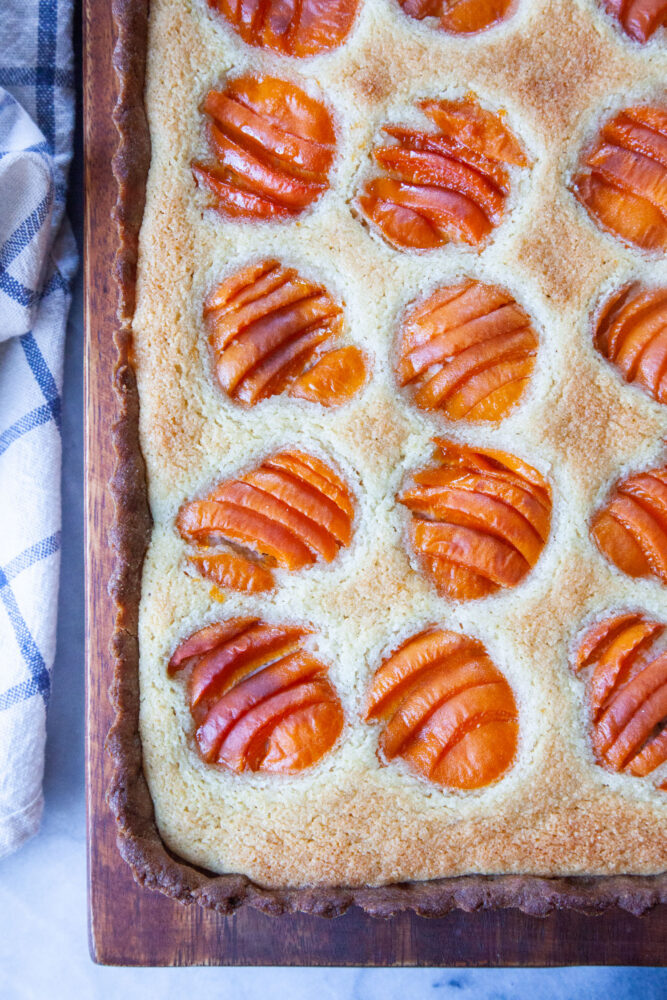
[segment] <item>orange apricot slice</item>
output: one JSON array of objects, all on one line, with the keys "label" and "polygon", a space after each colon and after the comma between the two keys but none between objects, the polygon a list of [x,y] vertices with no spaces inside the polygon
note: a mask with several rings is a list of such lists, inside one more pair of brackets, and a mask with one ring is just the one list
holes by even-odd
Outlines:
[{"label": "orange apricot slice", "polygon": [[384,130],[396,143],[374,149],[373,157],[384,173],[368,181],[355,203],[365,217],[396,249],[431,249],[452,241],[476,245],[485,240],[502,219],[509,190],[508,166],[523,167],[528,163],[520,143],[505,125],[500,115],[484,109],[472,98],[461,100],[424,100],[418,106],[438,127],[437,133],[387,126]]},{"label": "orange apricot slice", "polygon": [[346,39],[353,25],[360,0],[277,0],[241,0],[237,3],[230,0],[208,0],[210,6],[221,14],[247,44],[272,51],[284,56],[304,58],[320,54],[339,47]]},{"label": "orange apricot slice", "polygon": [[316,764],[337,742],[344,724],[343,709],[337,694],[327,677],[328,668],[302,647],[309,630],[295,626],[271,624],[255,618],[232,620],[207,626],[185,640],[172,655],[168,669],[170,673],[182,672],[187,684],[191,714],[196,727],[195,742],[201,757],[208,763],[217,764],[236,772],[294,773]]},{"label": "orange apricot slice", "polygon": [[362,352],[352,347],[331,350],[331,345],[340,339],[343,329],[343,311],[323,286],[302,278],[295,269],[283,267],[278,261],[270,259],[243,268],[213,288],[204,305],[204,316],[218,384],[230,398],[244,406],[252,406],[264,399],[285,392],[330,408],[344,403],[360,389],[366,379],[366,365]]},{"label": "orange apricot slice", "polygon": [[196,182],[214,195],[214,207],[225,217],[235,219],[273,220],[294,217],[310,206],[329,187],[328,174],[334,157],[336,137],[331,116],[322,102],[310,96],[294,84],[277,78],[247,75],[229,82],[225,91],[210,91],[202,107],[208,118],[208,141],[214,159],[213,163],[194,162],[192,167]]},{"label": "orange apricot slice", "polygon": [[409,539],[422,571],[433,583],[441,596],[462,600],[485,596],[520,583],[537,562],[549,534],[552,502],[550,487],[537,471],[512,455],[489,449],[473,449],[454,442],[437,440],[441,457],[440,465],[416,472],[397,499],[412,513],[409,529]]},{"label": "orange apricot slice", "polygon": [[657,577],[663,584],[667,584],[667,465],[645,472],[635,474],[619,482],[614,489],[608,502],[593,517],[591,528],[592,536],[601,552],[623,572],[633,577]]},{"label": "orange apricot slice", "polygon": [[402,643],[377,669],[368,693],[365,718],[369,722],[380,721],[383,725],[379,740],[379,757],[385,764],[400,756],[419,775],[439,785],[465,790],[483,787],[497,780],[511,765],[516,755],[518,735],[518,714],[513,693],[506,680],[491,660],[480,642],[451,631],[432,626]]},{"label": "orange apricot slice", "polygon": [[179,511],[176,526],[182,537],[195,546],[188,558],[193,566],[219,586],[241,591],[256,592],[271,589],[274,583],[272,569],[276,566],[294,571],[320,561],[331,562],[351,540],[354,505],[349,487],[329,466],[314,456],[293,449],[271,455],[255,468],[218,484],[205,498],[187,501]]},{"label": "orange apricot slice", "polygon": [[667,403],[667,288],[644,288],[640,283],[636,282],[625,287],[611,297],[605,305],[598,321],[595,336],[595,345],[598,351],[615,366],[625,381],[638,386],[659,403]]},{"label": "orange apricot slice", "polygon": [[665,251],[667,247],[667,111],[658,107],[638,106],[624,109],[604,124],[593,145],[583,154],[581,168],[574,178],[572,189],[575,195],[601,227],[631,244],[647,251]]},{"label": "orange apricot slice", "polygon": [[420,20],[431,17],[438,18],[440,28],[452,34],[473,34],[494,26],[502,22],[513,12],[514,0],[398,0],[407,16]]},{"label": "orange apricot slice", "polygon": [[609,14],[616,17],[626,34],[637,42],[644,43],[650,39],[658,29],[667,25],[667,0],[603,0],[604,7]]},{"label": "orange apricot slice", "polygon": [[667,761],[667,654],[656,651],[656,641],[664,634],[665,624],[648,619],[639,613],[611,615],[588,630],[582,640],[574,665],[575,673],[587,675],[587,692],[590,712],[591,742],[598,763],[611,770],[621,771],[638,776],[646,776]]},{"label": "orange apricot slice", "polygon": [[474,421],[502,419],[519,400],[526,388],[534,366],[538,340],[529,317],[509,293],[496,286],[468,279],[457,284],[440,288],[406,315],[399,335],[395,371],[400,385],[408,387],[415,403],[423,409],[437,411],[452,420],[463,419]]}]

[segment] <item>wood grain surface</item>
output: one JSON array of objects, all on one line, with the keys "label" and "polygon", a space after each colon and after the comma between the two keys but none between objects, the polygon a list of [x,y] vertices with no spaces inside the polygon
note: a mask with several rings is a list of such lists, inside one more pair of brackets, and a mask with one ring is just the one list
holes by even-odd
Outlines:
[{"label": "wood grain surface", "polygon": [[334,920],[306,916],[266,917],[247,907],[226,919],[196,906],[187,907],[135,884],[115,845],[115,826],[104,797],[109,778],[104,741],[113,717],[108,697],[112,667],[109,649],[115,610],[106,589],[113,565],[107,536],[114,512],[107,485],[113,471],[109,432],[116,406],[111,380],[114,363],[115,289],[110,275],[116,240],[111,214],[116,194],[110,165],[117,138],[111,117],[117,91],[111,61],[113,46],[111,0],[84,0],[84,110],[86,202],[85,219],[86,426],[87,514],[87,778],[90,949],[95,962],[119,965],[393,965],[450,966],[604,964],[664,965],[667,940],[667,907],[656,908],[640,919],[615,909],[595,918],[566,910],[542,919],[528,917],[516,910],[452,913],[445,918],[428,920],[405,913],[387,920],[374,919],[355,909]]}]

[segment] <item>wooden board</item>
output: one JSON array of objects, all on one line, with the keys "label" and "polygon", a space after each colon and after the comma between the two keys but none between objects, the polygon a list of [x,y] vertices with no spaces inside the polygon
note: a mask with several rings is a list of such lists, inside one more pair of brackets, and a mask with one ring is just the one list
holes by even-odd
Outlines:
[{"label": "wooden board", "polygon": [[86,309],[87,639],[87,783],[90,947],[94,961],[106,964],[139,965],[397,965],[450,966],[602,964],[663,965],[667,942],[667,906],[638,919],[616,909],[596,918],[570,912],[556,913],[544,919],[530,918],[514,910],[465,914],[457,911],[442,919],[426,920],[407,913],[382,922],[354,909],[336,920],[301,916],[269,918],[247,908],[226,919],[196,906],[185,907],[135,884],[115,845],[115,827],[103,796],[110,777],[103,743],[112,719],[107,690],[111,679],[110,640],[115,616],[107,588],[112,566],[107,536],[114,512],[107,485],[112,471],[109,431],[116,414],[110,378],[114,363],[115,292],[110,273],[115,238],[111,212],[116,197],[110,165],[117,137],[111,119],[116,90],[111,61],[112,47],[111,0],[84,0],[84,37]]}]

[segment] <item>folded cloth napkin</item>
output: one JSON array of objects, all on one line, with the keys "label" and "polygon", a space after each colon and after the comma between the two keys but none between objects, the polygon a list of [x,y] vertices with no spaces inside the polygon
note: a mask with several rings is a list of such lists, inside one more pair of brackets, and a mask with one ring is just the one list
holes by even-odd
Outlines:
[{"label": "folded cloth napkin", "polygon": [[0,22],[0,715],[0,857],[11,852],[38,829],[41,816],[46,712],[55,644],[60,536],[61,396],[63,351],[71,281],[77,263],[74,241],[64,215],[67,173],[71,152],[74,114],[74,85],[71,42],[72,0],[3,0]]}]

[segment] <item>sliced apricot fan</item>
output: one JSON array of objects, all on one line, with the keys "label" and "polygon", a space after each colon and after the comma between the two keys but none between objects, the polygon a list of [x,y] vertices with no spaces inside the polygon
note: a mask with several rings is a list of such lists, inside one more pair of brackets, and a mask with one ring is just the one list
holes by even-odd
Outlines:
[{"label": "sliced apricot fan", "polygon": [[518,714],[513,694],[505,678],[493,663],[480,642],[451,631],[433,626],[410,638],[381,663],[372,681],[367,700],[365,720],[383,723],[379,743],[380,756],[385,763],[401,756],[418,775],[438,784],[457,789],[477,789],[496,780],[511,766],[516,754],[518,734]]},{"label": "sliced apricot fan", "polygon": [[271,455],[255,468],[218,484],[206,497],[186,502],[177,516],[177,527],[182,537],[195,546],[188,556],[190,563],[219,586],[235,590],[253,592],[268,590],[273,586],[272,568],[276,566],[295,571],[321,560],[331,562],[342,548],[351,541],[354,510],[352,495],[347,485],[329,466],[314,456],[293,449]]},{"label": "sliced apricot fan", "polygon": [[587,689],[590,712],[591,738],[596,760],[607,768],[645,777],[667,761],[667,654],[657,652],[655,644],[665,631],[665,624],[648,619],[640,613],[625,613],[612,616],[591,627],[581,641],[575,662],[575,672],[587,674]]},{"label": "sliced apricot fan", "polygon": [[316,55],[336,48],[344,42],[352,27],[360,0],[239,0],[208,0],[210,6],[216,10],[228,21],[247,44],[257,47],[268,49],[281,55],[302,58]]},{"label": "sliced apricot fan", "polygon": [[332,119],[324,104],[290,82],[271,77],[247,75],[229,82],[225,91],[210,91],[202,107],[208,118],[208,141],[214,160],[210,163],[193,162],[195,181],[213,194],[217,210],[225,217],[262,220],[284,219],[296,216],[312,204],[329,186],[328,176],[335,150],[335,133]]},{"label": "sliced apricot fan", "polygon": [[278,261],[271,259],[247,266],[217,285],[208,296],[204,306],[204,317],[218,382],[223,391],[236,402],[250,407],[270,396],[286,392],[328,407],[339,405],[353,396],[365,382],[366,366],[362,353],[354,347],[331,349],[343,332],[343,311],[323,286],[302,278],[295,269],[283,267]]},{"label": "sliced apricot fan", "polygon": [[635,40],[641,43],[647,42],[659,28],[667,25],[667,0],[602,0],[607,12],[616,17],[626,34]]},{"label": "sliced apricot fan", "polygon": [[525,391],[535,363],[538,340],[529,317],[509,293],[499,287],[472,280],[441,288],[405,316],[399,336],[395,370],[400,385],[408,386],[417,405],[424,409],[438,411],[451,419],[498,420],[505,416]]},{"label": "sliced apricot fan", "polygon": [[485,240],[502,219],[509,190],[508,166],[526,166],[527,159],[519,143],[497,114],[484,109],[472,97],[460,101],[428,100],[420,102],[419,107],[438,127],[437,133],[387,125],[383,130],[396,142],[375,149],[372,156],[384,173],[367,181],[356,205],[369,222],[376,227],[390,244],[398,249],[431,249],[452,241],[475,245]]},{"label": "sliced apricot fan", "polygon": [[618,483],[606,505],[594,515],[591,528],[592,536],[601,552],[623,572],[633,577],[657,577],[663,584],[667,584],[667,465],[649,471],[633,475]]},{"label": "sliced apricot fan", "polygon": [[667,288],[645,288],[635,281],[612,296],[603,309],[598,322],[595,337],[595,344],[599,352],[616,367],[627,382],[637,385],[660,403],[667,403]]},{"label": "sliced apricot fan", "polygon": [[182,672],[186,675],[191,713],[196,727],[195,740],[200,756],[209,763],[218,764],[236,772],[251,771],[293,773],[316,764],[337,742],[344,724],[344,713],[337,694],[327,677],[327,667],[302,647],[309,630],[295,626],[271,624],[256,618],[238,618],[205,627],[181,643],[172,656],[168,667],[169,673]]},{"label": "sliced apricot fan", "polygon": [[550,487],[538,472],[515,456],[489,449],[473,449],[454,442],[437,440],[441,457],[440,465],[415,472],[397,500],[411,511],[409,538],[421,568],[442,596],[462,600],[480,597],[517,585],[537,563],[549,533],[552,501]]},{"label": "sliced apricot fan", "polygon": [[644,250],[664,252],[667,248],[667,111],[661,107],[638,106],[626,108],[605,123],[591,148],[582,157],[581,168],[572,181],[574,194],[603,229]]},{"label": "sliced apricot fan", "polygon": [[501,22],[513,12],[514,0],[398,0],[406,15],[419,20],[429,17],[438,17],[442,29],[454,34],[470,34],[485,30]]}]

